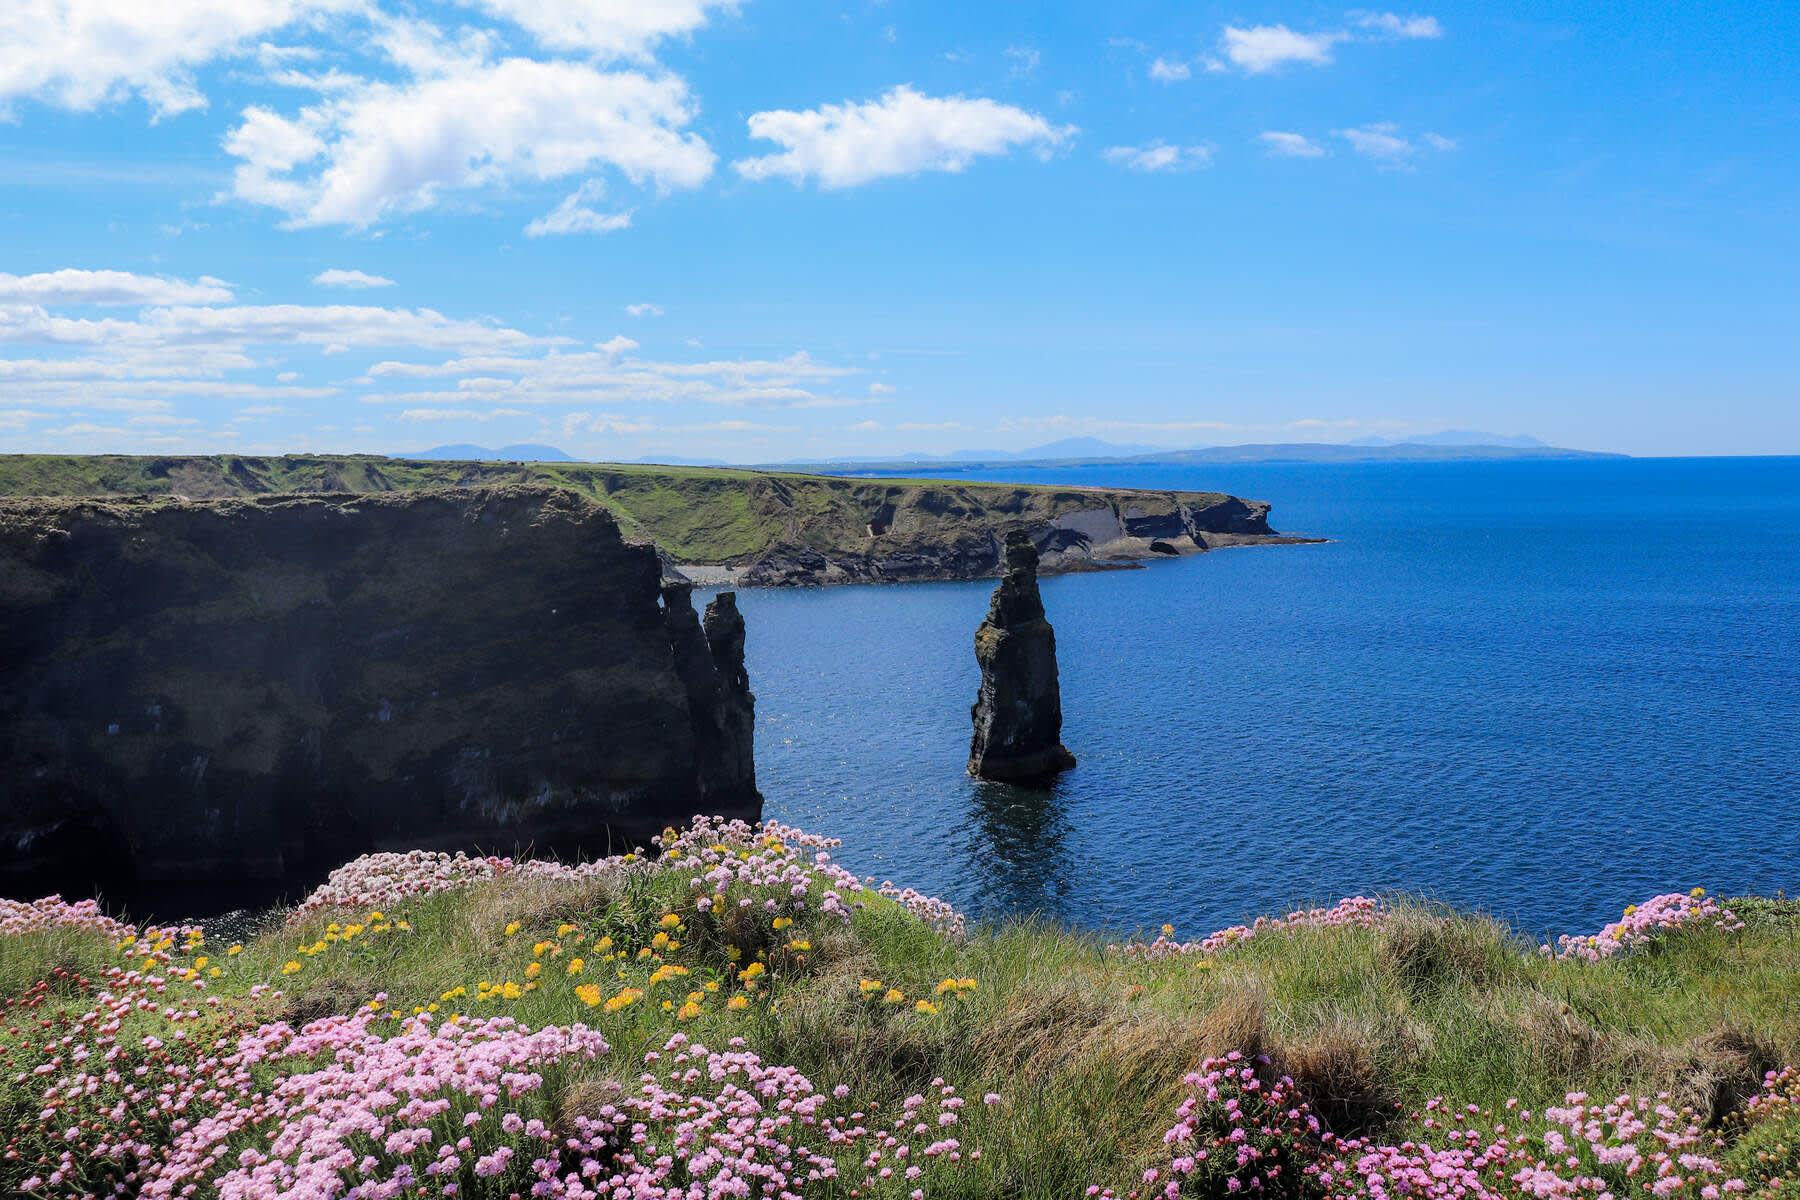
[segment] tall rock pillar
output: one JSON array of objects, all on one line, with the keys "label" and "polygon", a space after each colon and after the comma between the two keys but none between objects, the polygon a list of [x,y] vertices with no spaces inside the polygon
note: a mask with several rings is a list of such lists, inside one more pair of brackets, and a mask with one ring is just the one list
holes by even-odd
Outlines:
[{"label": "tall rock pillar", "polygon": [[975,652],[982,671],[980,690],[972,709],[973,733],[968,771],[973,776],[998,780],[1040,779],[1075,765],[1075,758],[1060,742],[1062,720],[1054,632],[1046,618],[1037,581],[1038,553],[1025,531],[1009,533],[1005,549],[1006,571],[992,598],[988,617],[975,634]]}]

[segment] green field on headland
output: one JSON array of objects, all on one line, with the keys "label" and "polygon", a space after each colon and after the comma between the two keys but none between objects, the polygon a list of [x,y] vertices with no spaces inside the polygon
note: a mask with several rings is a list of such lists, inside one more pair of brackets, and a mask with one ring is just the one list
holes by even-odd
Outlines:
[{"label": "green field on headland", "polygon": [[653,541],[677,563],[746,564],[776,547],[795,546],[834,558],[867,555],[877,534],[900,548],[940,549],[972,534],[1013,525],[1048,523],[1064,513],[1099,507],[1166,513],[1183,504],[1206,510],[1232,499],[1221,493],[1163,492],[897,479],[872,480],[734,469],[625,464],[539,463],[406,460],[364,455],[198,456],[0,455],[0,496],[180,496],[195,500],[297,492],[361,492],[530,483],[569,487],[602,504],[617,517],[628,536]]},{"label": "green field on headland", "polygon": [[617,859],[577,869],[412,855],[363,859],[261,933],[123,929],[87,909],[49,904],[0,908],[0,1187],[58,1196],[144,1187],[150,1195],[423,1195],[704,1196],[936,1197],[1227,1196],[1785,1196],[1800,1184],[1800,1082],[1774,1070],[1800,1060],[1800,904],[1662,896],[1553,955],[1491,918],[1400,898],[1359,900],[1185,942],[1176,934],[1123,946],[1035,921],[969,929],[942,904],[896,889],[864,890],[797,830],[692,830],[659,860]]}]

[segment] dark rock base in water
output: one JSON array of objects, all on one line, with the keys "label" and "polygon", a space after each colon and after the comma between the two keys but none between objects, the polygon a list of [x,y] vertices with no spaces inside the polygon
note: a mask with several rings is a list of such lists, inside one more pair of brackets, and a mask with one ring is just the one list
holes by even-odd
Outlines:
[{"label": "dark rock base in water", "polygon": [[1007,570],[993,596],[988,618],[977,631],[974,649],[983,674],[980,690],[972,708],[973,730],[968,773],[991,780],[1025,781],[1041,779],[1076,765],[1074,756],[1060,742],[1062,720],[1054,631],[1045,616],[1036,576],[1038,554],[1028,535],[1018,531],[1009,537],[1006,547]]}]

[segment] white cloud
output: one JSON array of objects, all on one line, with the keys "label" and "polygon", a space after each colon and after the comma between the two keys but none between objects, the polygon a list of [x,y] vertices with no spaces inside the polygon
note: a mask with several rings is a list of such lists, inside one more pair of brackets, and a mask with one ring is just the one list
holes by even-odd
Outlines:
[{"label": "white cloud", "polygon": [[486,409],[406,409],[398,414],[398,419],[413,422],[438,422],[458,420],[485,422],[500,418],[523,418],[533,416],[529,412],[517,409],[501,408]]},{"label": "white cloud", "polygon": [[1407,39],[1435,39],[1443,36],[1442,27],[1435,17],[1415,15],[1403,18],[1394,13],[1356,12],[1350,16],[1359,26],[1391,37]]},{"label": "white cloud", "polygon": [[[1404,165],[1418,153],[1420,146],[1400,133],[1398,126],[1391,122],[1381,122],[1348,129],[1335,130],[1335,134],[1348,142],[1354,151],[1372,159],[1391,165]],[[1427,148],[1441,152],[1456,149],[1455,140],[1428,131],[1419,138]]]},{"label": "white cloud", "polygon": [[1350,36],[1343,32],[1299,33],[1279,25],[1244,28],[1225,26],[1221,38],[1221,49],[1229,61],[1249,73],[1261,73],[1292,63],[1323,65],[1332,63],[1332,46]]},{"label": "white cloud", "polygon": [[1102,155],[1110,163],[1143,172],[1185,171],[1210,165],[1214,148],[1209,145],[1178,146],[1159,141],[1135,147],[1129,146],[1110,147]]},{"label": "white cloud", "polygon": [[876,381],[878,382],[871,382],[868,389],[870,394],[876,396],[883,396],[895,394],[897,390],[894,386]]},{"label": "white cloud", "polygon": [[529,223],[524,231],[528,237],[582,233],[605,234],[629,227],[633,215],[631,210],[614,213],[603,213],[588,206],[604,194],[604,184],[597,180],[588,180],[568,196],[551,212]]},{"label": "white cloud", "polygon": [[1262,142],[1268,155],[1272,157],[1315,158],[1323,156],[1327,151],[1301,134],[1281,131],[1266,131],[1258,135],[1258,140]]},{"label": "white cloud", "polygon": [[1339,43],[1408,39],[1434,39],[1443,36],[1443,29],[1434,17],[1416,15],[1405,17],[1386,12],[1352,11],[1347,17],[1361,32],[1342,29],[1307,33],[1295,31],[1282,24],[1247,27],[1224,26],[1219,45],[1225,60],[1249,74],[1262,73],[1292,64],[1323,66],[1333,62],[1334,49]]},{"label": "white cloud", "polygon": [[21,276],[0,273],[0,304],[62,305],[81,304],[108,306],[130,306],[164,304],[202,304],[231,302],[233,296],[229,284],[206,275],[193,282],[112,270],[63,269],[52,272]]},{"label": "white cloud", "polygon": [[1336,135],[1346,140],[1356,152],[1370,158],[1391,162],[1403,161],[1416,153],[1417,147],[1397,132],[1397,126],[1392,123],[1375,123],[1360,127],[1333,131]]},{"label": "white cloud", "polygon": [[137,94],[161,117],[206,106],[191,72],[212,59],[247,52],[254,41],[304,20],[363,9],[367,0],[6,0],[0,13],[0,115],[10,100],[29,98],[61,108],[84,112]]},{"label": "white cloud", "polygon": [[644,57],[657,40],[689,34],[706,24],[711,10],[736,11],[737,0],[474,0],[487,12],[522,27],[544,46],[553,50],[583,52],[609,57]]},{"label": "white cloud", "polygon": [[366,273],[359,270],[334,269],[324,270],[311,279],[315,285],[353,289],[367,289],[394,286],[396,281],[385,277]]},{"label": "white cloud", "polygon": [[1005,56],[1012,61],[1011,74],[1016,77],[1023,77],[1033,74],[1041,61],[1041,53],[1035,48],[1028,46],[1008,46],[1004,52]]},{"label": "white cloud", "polygon": [[226,149],[241,160],[232,187],[238,198],[284,211],[292,228],[338,224],[361,228],[391,216],[435,207],[446,192],[487,188],[520,180],[549,181],[610,166],[635,184],[671,188],[696,186],[709,176],[716,156],[700,137],[680,131],[693,117],[687,86],[675,75],[625,71],[606,72],[586,63],[511,58],[495,63],[450,60],[428,64],[442,73],[402,84],[371,82],[352,95],[323,101],[288,117],[253,106],[226,139]]},{"label": "white cloud", "polygon": [[1190,65],[1184,61],[1158,57],[1151,64],[1147,72],[1151,79],[1159,82],[1170,83],[1189,79],[1192,73]]},{"label": "white cloud", "polygon": [[1076,132],[1072,126],[1056,127],[1039,115],[988,99],[932,98],[902,84],[872,103],[828,105],[802,112],[780,110],[755,113],[748,120],[752,136],[782,144],[784,152],[735,162],[736,169],[748,179],[787,177],[798,182],[812,177],[824,188],[852,187],[885,177],[909,175],[928,170],[960,172],[979,156],[1004,154],[1018,146],[1033,146],[1046,151],[1065,142]]},{"label": "white cloud", "polygon": [[658,304],[645,302],[625,305],[625,312],[634,318],[653,317],[659,317],[665,314],[664,308]]}]

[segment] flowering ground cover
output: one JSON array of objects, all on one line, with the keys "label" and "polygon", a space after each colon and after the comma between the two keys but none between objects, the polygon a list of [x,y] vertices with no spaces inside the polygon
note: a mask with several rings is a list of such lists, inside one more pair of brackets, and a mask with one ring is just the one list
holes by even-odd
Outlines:
[{"label": "flowering ground cover", "polygon": [[87,902],[0,902],[0,1194],[252,1200],[396,1197],[1114,1197],[1730,1197],[1800,1193],[1800,1074],[1800,945],[1800,914],[1791,903],[1672,892],[1631,908],[1603,930],[1541,946],[1493,920],[1401,899],[1357,897],[1209,934],[1111,943],[1037,922],[974,928],[942,901],[853,876],[834,861],[835,842],[790,828],[701,821],[661,838],[653,852],[573,865],[422,853],[373,855],[347,865],[275,927],[242,946],[196,928],[137,928]]}]

